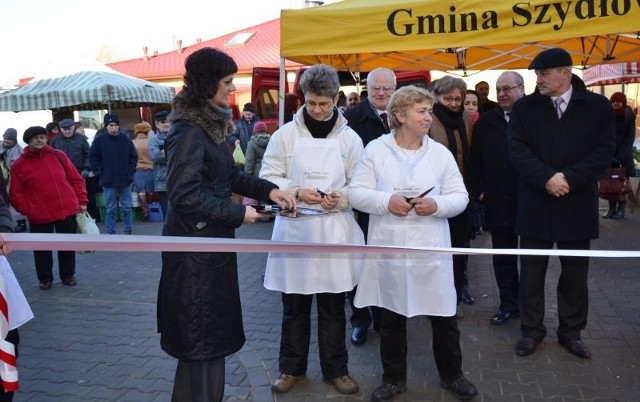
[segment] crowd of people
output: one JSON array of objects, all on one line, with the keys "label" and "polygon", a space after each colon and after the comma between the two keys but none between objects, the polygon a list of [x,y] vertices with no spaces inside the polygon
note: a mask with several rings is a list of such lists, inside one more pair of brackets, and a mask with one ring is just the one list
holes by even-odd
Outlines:
[{"label": "crowd of people", "polygon": [[[16,130],[6,130],[2,150],[3,178],[11,183],[5,197],[35,233],[76,233],[76,213],[86,211],[92,197],[88,180],[96,177],[106,199],[105,232],[115,234],[118,205],[125,234],[132,234],[132,191],[144,208],[157,197],[164,213],[163,236],[233,238],[238,227],[267,217],[257,208],[264,203],[278,206],[271,240],[329,244],[468,248],[480,227],[490,231],[493,248],[541,250],[536,255],[493,255],[493,265],[500,303],[488,322],[499,326],[519,317],[522,337],[513,349],[520,356],[533,354],[546,336],[544,290],[549,248],[587,250],[599,234],[598,179],[607,167],[618,164],[633,176],[629,109],[622,93],[608,99],[588,91],[580,78],[571,72],[573,61],[566,50],[554,47],[536,55],[528,68],[536,73],[536,88],[527,93],[522,76],[513,70],[502,73],[495,83],[497,103],[488,99],[490,85],[482,80],[471,90],[462,79],[444,75],[426,89],[411,85],[398,89],[394,72],[382,67],[368,73],[366,94],[342,93],[336,69],[320,63],[307,69],[300,82],[303,97],[287,96],[285,122],[271,134],[248,102],[235,123],[228,103],[238,65],[225,52],[205,47],[186,57],[183,90],[175,97],[170,110],[154,114],[154,128],[146,121],[135,125],[133,138],[121,128],[117,114],[104,116],[104,131],[90,145],[71,119],[27,129],[22,137],[27,147],[20,151]],[[263,286],[283,295],[278,377],[272,385],[273,392],[288,393],[307,372],[311,332],[311,306],[316,296],[319,357],[323,380],[345,395],[360,391],[356,373],[349,373],[346,331],[345,298],[351,306],[351,344],[364,345],[370,326],[380,334],[381,384],[371,392],[371,401],[389,401],[407,389],[407,317],[428,316],[433,336],[432,348],[441,386],[462,400],[474,398],[479,392],[463,373],[458,319],[465,317],[459,303],[474,304],[469,278],[469,256],[455,253],[381,254],[272,253],[268,255]],[[235,253],[163,252],[157,316],[162,349],[178,360],[172,400],[223,400],[225,358],[239,350],[245,342]],[[563,255],[558,286],[558,341],[569,353],[588,360],[592,353],[580,337],[588,322],[588,257]],[[52,252],[34,251],[36,270],[42,291],[52,287]],[[64,285],[76,285],[74,252],[58,252],[60,277]],[[618,219],[624,217],[625,198],[611,200],[605,218]],[[239,166],[229,149],[230,142],[240,147],[247,160]],[[230,201],[235,192],[250,201],[241,203]]]}]

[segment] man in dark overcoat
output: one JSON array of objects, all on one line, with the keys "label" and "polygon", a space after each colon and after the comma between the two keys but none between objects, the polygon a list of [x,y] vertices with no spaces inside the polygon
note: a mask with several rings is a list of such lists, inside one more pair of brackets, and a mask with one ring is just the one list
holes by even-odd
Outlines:
[{"label": "man in dark overcoat", "polygon": [[[522,249],[551,249],[554,245],[560,250],[589,250],[591,240],[599,237],[599,220],[598,179],[605,168],[609,166],[614,149],[614,117],[612,109],[606,98],[587,90],[583,81],[571,72],[572,60],[568,52],[560,48],[550,48],[538,54],[528,67],[535,70],[537,87],[534,93],[521,99],[514,105],[508,130],[508,143],[511,160],[519,174],[518,206],[515,227]],[[588,310],[588,291],[587,284],[589,257],[563,255],[560,259],[561,272],[557,289],[559,325],[557,331],[558,340],[570,353],[582,358],[590,358],[591,353],[581,339],[581,331],[586,327]],[[516,353],[522,356],[532,354],[548,332],[543,323],[545,306],[544,287],[549,256],[542,251],[540,255],[521,256],[521,270],[519,294],[522,338],[516,346]]]},{"label": "man in dark overcoat", "polygon": [[[517,202],[517,173],[509,158],[507,147],[507,127],[514,103],[524,96],[524,81],[522,76],[514,71],[506,71],[499,76],[496,83],[498,106],[481,115],[473,129],[473,140],[471,145],[472,157],[478,180],[480,198],[485,208],[485,227],[490,229],[493,249],[518,249],[518,237],[514,230]],[[498,311],[489,321],[494,325],[502,325],[519,314],[518,290],[519,286],[518,259],[517,255],[506,255],[494,254],[493,259],[494,273],[498,287],[500,303]]]}]

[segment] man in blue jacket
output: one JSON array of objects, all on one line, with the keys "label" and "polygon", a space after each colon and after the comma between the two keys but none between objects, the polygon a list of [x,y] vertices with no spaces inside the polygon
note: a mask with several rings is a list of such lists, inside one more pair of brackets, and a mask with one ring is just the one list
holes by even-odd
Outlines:
[{"label": "man in blue jacket", "polygon": [[[589,250],[591,240],[599,237],[598,177],[610,163],[614,150],[614,116],[612,107],[606,98],[587,90],[583,81],[571,72],[572,61],[568,51],[553,47],[538,54],[528,67],[536,71],[537,87],[534,93],[517,101],[514,105],[508,130],[508,142],[510,158],[519,175],[518,205],[515,224],[516,234],[520,235],[520,247],[524,249],[541,249],[541,255],[522,255],[519,296],[522,338],[516,346],[516,354],[523,356],[533,354],[548,332],[543,324],[545,304],[545,279],[549,256],[543,251],[555,247],[560,250]],[[558,340],[571,354],[583,358],[591,358],[591,353],[581,339],[581,331],[586,327],[588,310],[588,281],[589,257],[560,257],[561,271],[557,291],[559,322],[557,332]]]},{"label": "man in blue jacket", "polygon": [[95,138],[90,149],[90,166],[95,175],[99,177],[105,195],[106,211],[105,221],[107,234],[116,234],[116,213],[119,200],[121,209],[125,234],[132,234],[132,216],[131,212],[132,196],[131,186],[133,182],[133,177],[136,167],[138,156],[134,146],[128,135],[120,130],[118,116],[114,114],[107,114],[104,118],[104,124],[107,135],[101,135]]}]

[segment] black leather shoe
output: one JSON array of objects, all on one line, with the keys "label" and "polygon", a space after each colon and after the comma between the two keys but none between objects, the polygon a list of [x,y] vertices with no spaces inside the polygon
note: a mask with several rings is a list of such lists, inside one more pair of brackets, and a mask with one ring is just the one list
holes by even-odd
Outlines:
[{"label": "black leather shoe", "polygon": [[591,359],[591,353],[588,347],[579,339],[559,339],[559,343],[566,348],[568,352],[578,357],[586,359]]},{"label": "black leather shoe", "polygon": [[379,386],[373,390],[371,397],[371,402],[389,401],[393,400],[394,396],[406,391],[406,386],[404,385],[400,386],[388,383],[386,383]]},{"label": "black leather shoe", "polygon": [[531,354],[535,352],[537,345],[542,342],[529,337],[523,337],[518,343],[515,350],[516,354],[520,356],[526,356]]},{"label": "black leather shoe", "polygon": [[461,400],[466,400],[471,399],[476,396],[478,392],[475,386],[467,379],[463,375],[456,380],[450,381],[441,380],[441,384],[442,388],[447,389],[453,391],[457,398]]},{"label": "black leather shoe", "polygon": [[366,328],[358,327],[354,327],[352,331],[350,339],[352,344],[355,345],[361,345],[365,343],[367,339],[367,330]]},{"label": "black leather shoe", "polygon": [[511,319],[513,318],[517,318],[519,316],[519,312],[508,312],[500,310],[498,310],[498,312],[490,319],[490,323],[493,325],[502,325],[506,323]]}]

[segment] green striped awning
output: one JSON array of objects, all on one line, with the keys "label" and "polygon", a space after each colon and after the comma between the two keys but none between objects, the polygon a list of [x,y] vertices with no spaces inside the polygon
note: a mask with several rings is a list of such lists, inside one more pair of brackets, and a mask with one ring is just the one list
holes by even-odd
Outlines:
[{"label": "green striped awning", "polygon": [[114,71],[83,71],[60,77],[35,80],[20,88],[0,94],[0,111],[27,111],[53,109],[80,110],[119,109],[157,104],[169,104],[176,93],[173,88],[157,84],[125,75]]}]

